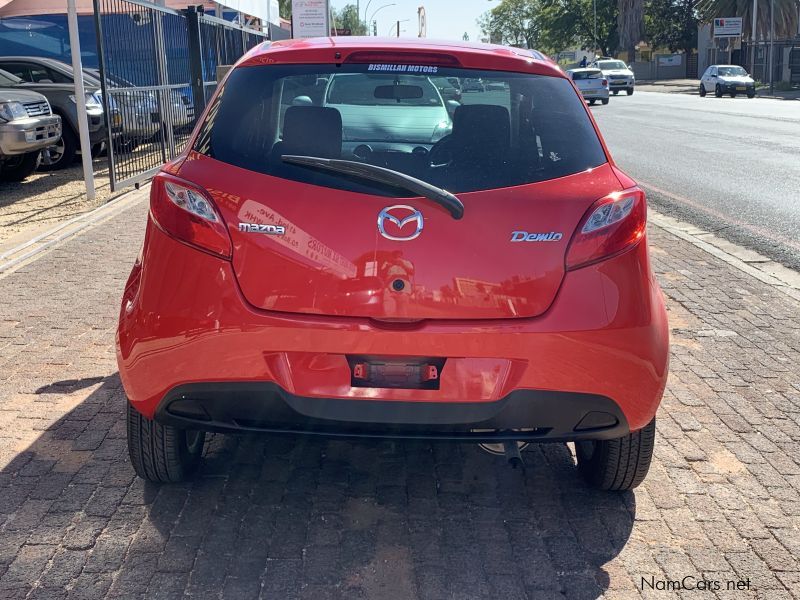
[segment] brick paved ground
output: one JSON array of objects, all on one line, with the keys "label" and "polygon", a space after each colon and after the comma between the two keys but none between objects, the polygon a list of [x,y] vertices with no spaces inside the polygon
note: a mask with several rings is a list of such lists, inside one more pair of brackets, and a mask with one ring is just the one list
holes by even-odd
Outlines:
[{"label": "brick paved ground", "polygon": [[[659,444],[649,479],[634,493],[617,495],[588,492],[579,479],[566,446],[533,447],[525,455],[530,466],[525,476],[471,446],[311,441],[272,441],[256,437],[213,437],[199,478],[194,483],[157,489],[135,479],[126,455],[122,392],[116,372],[112,345],[118,297],[142,235],[143,203],[0,281],[0,598],[228,598],[599,598],[639,598],[643,578],[680,579],[687,575],[723,581],[721,592],[682,592],[681,597],[800,599],[800,306],[788,297],[661,231],[652,231],[653,259],[668,298],[673,334],[672,374],[658,422]],[[750,579],[750,591],[725,591],[725,580]],[[673,597],[675,593],[644,591],[646,597]]]}]

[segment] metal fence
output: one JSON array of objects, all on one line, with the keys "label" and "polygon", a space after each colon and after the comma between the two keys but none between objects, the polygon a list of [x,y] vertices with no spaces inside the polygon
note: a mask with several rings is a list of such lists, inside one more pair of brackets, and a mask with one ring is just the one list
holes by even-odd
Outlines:
[{"label": "metal fence", "polygon": [[[776,40],[772,45],[772,63],[773,67],[772,82],[781,82],[800,83],[800,37],[793,40]],[[752,72],[754,78],[765,83],[770,82],[770,43],[763,41],[755,43],[755,53],[753,53],[753,43],[742,42],[741,52],[735,53],[732,60],[735,64],[739,64]]]},{"label": "metal fence", "polygon": [[109,133],[107,143],[111,189],[115,190],[149,178],[163,164],[183,151],[196,121],[216,87],[217,66],[231,64],[251,48],[266,39],[265,34],[205,15],[192,8],[179,12],[137,0],[94,0],[99,62],[99,73]]}]

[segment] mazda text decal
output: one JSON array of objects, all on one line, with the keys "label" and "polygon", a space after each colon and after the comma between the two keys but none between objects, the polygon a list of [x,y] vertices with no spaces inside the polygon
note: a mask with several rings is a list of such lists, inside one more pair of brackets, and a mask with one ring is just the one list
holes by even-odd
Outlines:
[{"label": "mazda text decal", "polygon": [[285,235],[285,227],[269,224],[245,223],[239,223],[238,227],[240,232],[253,233],[262,233],[270,235]]},{"label": "mazda text decal", "polygon": [[530,233],[526,231],[514,231],[511,235],[510,242],[552,242],[559,241],[563,238],[563,234],[560,232],[538,233]]}]

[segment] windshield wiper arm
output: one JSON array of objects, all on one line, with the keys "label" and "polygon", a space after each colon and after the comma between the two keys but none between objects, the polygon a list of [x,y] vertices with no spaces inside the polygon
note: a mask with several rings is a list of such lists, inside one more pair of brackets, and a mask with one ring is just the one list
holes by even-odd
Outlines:
[{"label": "windshield wiper arm", "polygon": [[464,205],[455,195],[443,189],[421,180],[397,171],[361,162],[339,159],[328,159],[319,157],[296,155],[282,155],[282,161],[288,163],[347,175],[403,189],[432,200],[446,209],[454,219],[462,219],[464,212]]}]

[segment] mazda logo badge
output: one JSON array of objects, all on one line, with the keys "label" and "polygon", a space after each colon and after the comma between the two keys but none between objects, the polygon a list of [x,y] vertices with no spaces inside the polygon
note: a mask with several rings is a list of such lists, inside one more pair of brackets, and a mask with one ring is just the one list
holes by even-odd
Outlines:
[{"label": "mazda logo badge", "polygon": [[[421,212],[410,206],[406,205],[396,205],[387,207],[380,211],[377,221],[379,233],[385,238],[394,241],[408,241],[416,239],[423,232],[424,220]],[[401,235],[397,236],[387,233],[385,227],[387,221],[393,223],[402,234],[407,225],[414,223],[415,227],[408,229],[408,235]]]}]

